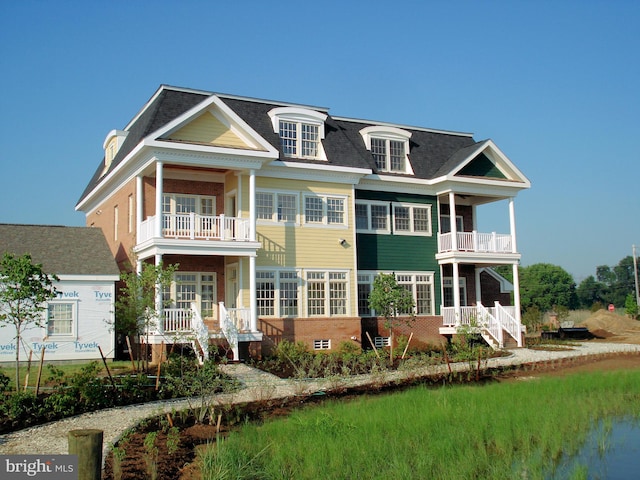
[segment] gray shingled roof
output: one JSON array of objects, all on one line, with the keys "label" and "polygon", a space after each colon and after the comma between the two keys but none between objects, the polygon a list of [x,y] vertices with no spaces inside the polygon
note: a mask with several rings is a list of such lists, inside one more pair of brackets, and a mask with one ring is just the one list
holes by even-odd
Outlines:
[{"label": "gray shingled roof", "polygon": [[[413,178],[432,179],[450,171],[465,157],[458,153],[477,143],[470,135],[397,125],[411,133],[409,158],[414,172]],[[166,86],[128,127],[128,136],[110,166],[111,171],[148,135],[164,126],[177,117],[208,98],[215,93],[189,90]],[[366,149],[359,131],[366,126],[380,125],[380,122],[340,118],[328,116],[325,123],[325,137],[323,144],[329,164],[349,167],[366,168],[376,171],[375,163],[370,152]],[[294,161],[300,163],[328,163],[305,159],[289,159],[285,157],[280,147],[278,135],[274,132],[267,112],[273,108],[284,105],[284,103],[220,94],[215,94],[260,135],[280,151],[280,159]],[[94,175],[81,196],[78,203],[88,195],[99,183],[104,166],[104,158],[98,166]],[[316,109],[326,114],[327,109]]]},{"label": "gray shingled roof", "polygon": [[9,253],[16,255],[30,254],[34,263],[42,264],[45,272],[49,274],[64,275],[119,275],[119,270],[100,228],[14,224],[0,224],[0,254]]}]

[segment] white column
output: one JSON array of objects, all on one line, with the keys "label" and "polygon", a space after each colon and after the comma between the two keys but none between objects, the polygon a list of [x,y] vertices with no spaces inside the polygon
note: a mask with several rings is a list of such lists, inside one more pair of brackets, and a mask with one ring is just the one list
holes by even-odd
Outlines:
[{"label": "white column", "polygon": [[[452,240],[451,243],[453,252],[458,250],[457,237],[457,225],[456,216],[455,195],[453,192],[449,192],[449,208],[450,224]],[[457,290],[457,283],[456,288]]]},{"label": "white column", "polygon": [[510,228],[510,233],[512,240],[512,252],[517,254],[516,231],[515,215],[514,198],[510,196],[509,201],[509,206]]},{"label": "white column", "polygon": [[[249,277],[251,324],[251,332],[258,332],[257,323],[257,311],[256,272],[256,256],[249,256]],[[250,229],[250,241],[256,241],[256,190],[255,171],[250,169],[249,184],[249,207]]]},{"label": "white column", "polygon": [[257,323],[257,305],[256,282],[256,256],[249,256],[249,268],[250,276],[249,274],[250,290],[250,310],[251,332],[258,332]]},{"label": "white column", "polygon": [[475,270],[475,283],[476,301],[476,305],[482,303],[481,290],[481,278],[480,274],[481,272],[481,268],[476,267]]},{"label": "white column", "polygon": [[[519,325],[521,325],[521,302],[520,298],[519,275],[519,270],[517,264],[513,264],[512,269],[513,275],[514,297],[515,317]],[[518,346],[521,347],[522,345],[522,335],[519,335],[518,339]]]},{"label": "white column", "polygon": [[155,200],[156,204],[155,209],[155,219],[156,217],[154,237],[158,238],[162,238],[162,226],[163,222],[162,215],[163,187],[163,163],[157,160],[156,165],[156,185]]},{"label": "white column", "polygon": [[461,321],[461,304],[459,283],[459,266],[457,262],[452,263],[453,275],[453,286],[454,304],[455,318],[456,326],[459,326]]},{"label": "white column", "polygon": [[[163,307],[162,288],[160,284],[156,285],[155,297],[156,311],[158,315],[157,322],[158,320],[158,330],[163,333],[164,329],[163,328],[164,326],[162,321],[163,317]],[[162,264],[162,254],[155,254],[155,263],[156,267]]]},{"label": "white column", "polygon": [[255,174],[255,170],[250,170],[249,183],[249,208],[250,230],[250,241],[256,241],[256,197]]},{"label": "white column", "polygon": [[143,194],[143,178],[141,174],[136,177],[136,239],[136,244],[140,238],[140,232],[141,224],[143,220],[143,207],[144,203]]}]

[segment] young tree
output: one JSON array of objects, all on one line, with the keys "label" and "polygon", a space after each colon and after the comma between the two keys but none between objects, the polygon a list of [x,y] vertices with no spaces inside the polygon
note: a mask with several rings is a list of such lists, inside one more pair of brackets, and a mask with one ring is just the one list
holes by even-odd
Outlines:
[{"label": "young tree", "polygon": [[[134,272],[121,274],[121,280],[124,285],[120,290],[115,304],[116,308],[115,327],[116,332],[130,337],[139,335],[149,331],[153,326],[162,312],[158,310],[157,300],[157,291],[161,292],[170,286],[174,273],[177,269],[177,265],[170,265],[165,268],[162,264],[156,265],[144,263],[141,273]],[[161,308],[167,305],[171,300],[163,298]]]},{"label": "young tree", "polygon": [[5,252],[0,263],[0,327],[12,325],[15,330],[16,353],[15,358],[15,376],[16,392],[20,389],[19,369],[21,336],[24,330],[30,326],[43,327],[45,319],[43,312],[47,309],[46,302],[56,297],[57,292],[53,282],[59,279],[54,275],[49,275],[44,272],[41,264],[33,264],[30,254],[16,256]]},{"label": "young tree", "polygon": [[[415,303],[411,292],[397,283],[396,279],[394,274],[389,274],[379,273],[374,280],[373,288],[369,297],[369,305],[377,314],[385,318],[385,327],[388,328],[390,337],[390,359],[393,363],[393,330],[400,321],[407,323],[412,321],[414,317],[413,311]],[[401,321],[400,316],[401,314],[405,319]],[[405,316],[409,317],[408,321]]]}]

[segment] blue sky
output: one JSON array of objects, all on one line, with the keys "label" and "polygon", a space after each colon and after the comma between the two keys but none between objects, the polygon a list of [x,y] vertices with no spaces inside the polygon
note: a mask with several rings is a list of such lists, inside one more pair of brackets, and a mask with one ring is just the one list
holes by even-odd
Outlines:
[{"label": "blue sky", "polygon": [[[101,158],[103,138],[113,128],[123,128],[161,84],[329,107],[331,114],[473,133],[477,140],[491,138],[532,182],[532,188],[516,197],[516,221],[523,266],[543,262],[562,266],[579,282],[601,265],[614,265],[631,253],[632,244],[640,245],[640,1],[404,1],[379,3],[368,1],[279,2],[253,1],[27,1],[13,2],[0,0],[0,182],[0,223],[84,225],[84,216],[73,208]],[[508,206],[480,208],[480,230],[508,233]]]}]

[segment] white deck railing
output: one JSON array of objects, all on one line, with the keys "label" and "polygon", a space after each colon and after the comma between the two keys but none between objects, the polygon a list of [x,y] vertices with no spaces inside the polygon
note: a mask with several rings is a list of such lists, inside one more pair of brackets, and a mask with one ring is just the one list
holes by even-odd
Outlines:
[{"label": "white deck railing", "polygon": [[[492,253],[514,253],[513,246],[512,236],[508,234],[484,233],[473,231],[471,232],[457,232],[456,238],[457,242],[457,251]],[[438,234],[438,249],[440,253],[445,252],[454,251],[453,240],[453,236],[450,231],[449,233],[442,233]]]},{"label": "white deck railing", "polygon": [[460,307],[460,318],[457,322],[455,307],[441,307],[441,313],[443,317],[443,327],[478,326],[487,329],[491,335],[502,345],[503,343],[503,330],[518,341],[518,346],[522,346],[522,335],[521,326],[516,317],[516,311],[514,306],[503,306],[496,302],[494,307],[485,307],[481,305],[475,306],[464,306]]},{"label": "white deck railing", "polygon": [[[249,220],[235,217],[219,216],[209,216],[192,213],[186,214],[162,214],[162,237],[167,238],[205,240],[240,241],[250,241],[250,227]],[[156,216],[150,216],[141,223],[138,233],[138,244],[155,237],[157,222]]]}]

